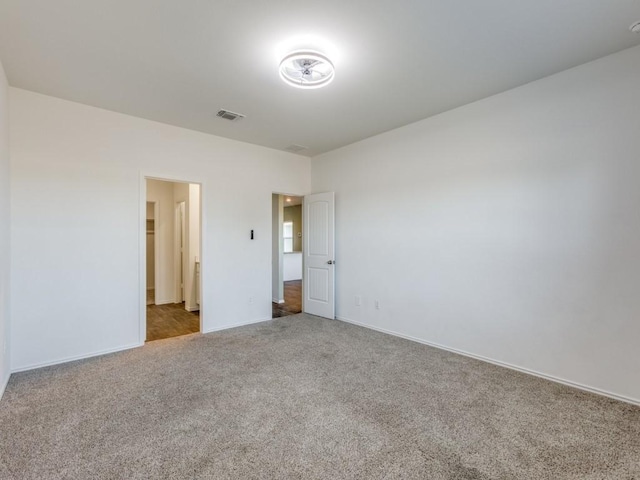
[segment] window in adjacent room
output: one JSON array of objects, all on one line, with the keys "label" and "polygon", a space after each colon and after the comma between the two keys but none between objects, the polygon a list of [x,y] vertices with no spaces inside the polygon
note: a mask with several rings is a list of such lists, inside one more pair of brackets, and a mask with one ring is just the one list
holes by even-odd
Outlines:
[{"label": "window in adjacent room", "polygon": [[293,252],[293,222],[284,222],[283,225],[284,250],[284,253],[289,253]]}]

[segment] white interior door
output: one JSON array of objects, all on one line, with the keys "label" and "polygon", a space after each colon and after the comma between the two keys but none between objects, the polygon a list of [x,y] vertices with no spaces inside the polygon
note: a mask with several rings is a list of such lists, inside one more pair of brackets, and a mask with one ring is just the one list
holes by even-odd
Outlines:
[{"label": "white interior door", "polygon": [[334,289],[335,263],[334,252],[335,248],[334,205],[334,192],[316,194],[304,196],[304,227],[303,231],[304,241],[304,276],[303,280],[304,298],[304,312],[331,319],[335,319],[335,298]]}]

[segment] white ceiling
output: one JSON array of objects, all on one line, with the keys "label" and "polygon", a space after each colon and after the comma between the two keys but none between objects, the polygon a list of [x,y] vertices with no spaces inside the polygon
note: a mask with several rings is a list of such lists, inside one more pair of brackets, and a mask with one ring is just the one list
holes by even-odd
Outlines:
[{"label": "white ceiling", "polygon": [[302,197],[283,195],[284,201],[284,207],[289,207],[294,206],[301,205],[303,201],[303,197]]},{"label": "white ceiling", "polygon": [[[312,156],[442,112],[640,43],[640,35],[631,33],[627,27],[640,18],[640,0],[295,0],[88,0],[0,0],[0,58],[13,86],[137,116],[278,149],[297,144],[310,147],[300,154]],[[334,60],[337,79],[325,88],[307,91],[289,87],[280,80],[277,69],[280,58],[297,47],[321,49]],[[241,122],[228,122],[214,116],[220,107],[247,115]]]}]

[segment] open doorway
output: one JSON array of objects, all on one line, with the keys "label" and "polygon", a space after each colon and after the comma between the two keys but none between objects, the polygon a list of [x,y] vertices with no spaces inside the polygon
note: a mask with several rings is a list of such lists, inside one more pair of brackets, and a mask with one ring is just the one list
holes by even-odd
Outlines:
[{"label": "open doorway", "polygon": [[200,267],[201,219],[201,189],[199,184],[194,184],[153,179],[146,179],[146,273],[147,277],[146,334],[146,342],[199,332],[201,327],[200,314]]},{"label": "open doorway", "polygon": [[302,312],[303,247],[302,234],[303,228],[302,207],[303,197],[278,194],[272,194],[272,319]]}]

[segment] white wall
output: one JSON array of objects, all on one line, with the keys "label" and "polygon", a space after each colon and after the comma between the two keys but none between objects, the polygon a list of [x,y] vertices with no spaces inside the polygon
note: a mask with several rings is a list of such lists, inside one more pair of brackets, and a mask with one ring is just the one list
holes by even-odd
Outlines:
[{"label": "white wall", "polygon": [[185,306],[187,310],[191,311],[198,310],[197,295],[196,288],[197,284],[196,277],[196,263],[199,259],[200,255],[200,186],[196,184],[188,184],[188,191],[188,252],[189,258],[188,265]]},{"label": "white wall", "polygon": [[[186,301],[189,296],[188,291],[190,287],[189,281],[188,268],[190,254],[189,249],[189,183],[172,183],[173,191],[173,196],[171,202],[174,213],[172,227],[173,231],[174,245],[173,255],[174,261],[174,302],[179,302]],[[178,204],[184,202],[184,218],[185,230],[184,247],[186,260],[184,265],[182,265],[182,259],[177,254],[177,246],[181,240],[178,237],[180,229],[176,228],[176,224],[179,220],[177,210]],[[183,268],[184,293],[179,285],[180,269]]]},{"label": "white wall", "polygon": [[[312,191],[336,191],[337,238],[337,312],[339,317],[549,375],[639,401],[640,385],[640,46],[440,115],[316,157],[312,161]],[[355,307],[355,295],[363,296],[363,306]],[[380,310],[374,308],[375,298],[380,300]]]},{"label": "white wall", "polygon": [[[185,248],[187,260],[184,269],[184,294],[185,308],[190,311],[198,310],[195,287],[196,283],[195,278],[196,271],[195,266],[196,259],[200,256],[199,248],[200,226],[199,210],[200,196],[200,188],[198,184],[178,183],[173,183],[174,192],[173,203],[174,207],[179,202],[185,202]],[[176,269],[179,268],[179,259],[177,259]],[[176,292],[176,297],[180,297],[179,292]]]},{"label": "white wall", "polygon": [[303,273],[303,267],[302,252],[292,252],[290,253],[285,253],[283,256],[283,281],[301,280]]},{"label": "white wall", "polygon": [[[144,245],[144,176],[202,183],[203,244],[201,258],[203,289],[203,331],[208,331],[271,318],[271,195],[274,190],[305,194],[310,190],[310,163],[308,158],[140,119],[21,90],[10,87],[12,191],[12,318],[16,318],[12,334],[12,368],[17,370],[136,345],[143,340],[139,320],[145,306],[140,286],[145,274],[144,259],[139,257],[140,244]],[[250,229],[255,229],[255,241],[249,239]]]},{"label": "white wall", "polygon": [[10,208],[10,170],[9,147],[9,121],[8,84],[2,64],[0,62],[0,397],[2,396],[10,374],[10,333],[9,329],[10,309]]}]

